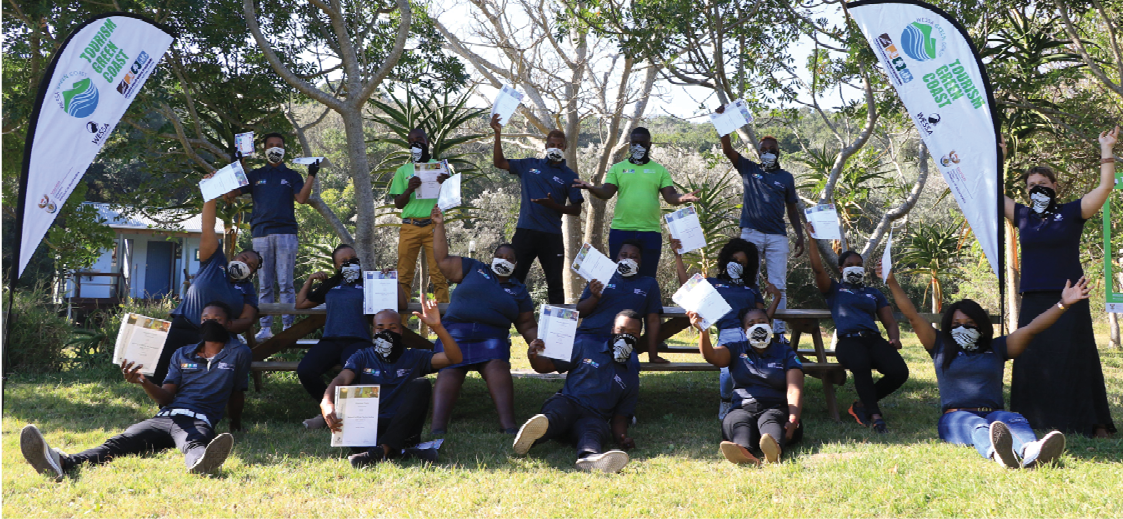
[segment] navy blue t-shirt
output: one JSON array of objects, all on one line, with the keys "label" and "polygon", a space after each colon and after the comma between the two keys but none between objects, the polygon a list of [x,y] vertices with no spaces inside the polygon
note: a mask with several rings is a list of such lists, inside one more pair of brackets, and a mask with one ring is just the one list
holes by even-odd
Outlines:
[{"label": "navy blue t-shirt", "polygon": [[341,277],[334,277],[326,281],[307,295],[307,299],[318,304],[326,303],[326,317],[323,338],[353,338],[371,340],[370,320],[364,313],[363,303],[364,299],[362,276],[354,283],[344,283]]},{"label": "navy blue t-shirt", "polygon": [[760,353],[746,341],[739,341],[724,345],[732,355],[729,370],[734,382],[733,402],[734,408],[751,407],[754,403],[761,409],[773,408],[787,404],[787,385],[786,374],[788,370],[796,369],[802,371],[802,364],[789,344],[781,343],[775,336],[773,342]]},{"label": "navy blue t-shirt", "polygon": [[760,293],[753,287],[743,284],[735,284],[727,280],[719,278],[707,278],[707,280],[731,307],[730,311],[714,323],[718,330],[735,329],[741,329],[741,323],[738,317],[741,311],[748,308],[758,308],[757,304],[764,304],[764,300]]},{"label": "navy blue t-shirt", "polygon": [[433,372],[432,365],[433,351],[429,350],[407,348],[393,364],[385,362],[372,346],[356,351],[346,362],[343,369],[350,370],[358,376],[353,384],[362,385],[380,384],[379,417],[380,423],[393,417],[400,405],[401,390],[406,383]]},{"label": "navy blue t-shirt", "polygon": [[524,284],[513,277],[508,278],[508,282],[501,284],[490,266],[470,258],[462,257],[463,278],[452,294],[450,303],[444,317],[445,321],[451,323],[478,323],[502,329],[509,329],[521,313],[534,311],[533,303]]},{"label": "navy blue t-shirt", "polygon": [[972,352],[960,351],[947,370],[943,369],[945,358],[945,334],[938,331],[935,345],[929,352],[933,359],[940,395],[942,409],[957,408],[974,408],[987,407],[995,409],[1003,409],[1003,380],[1005,363],[1008,358],[1005,336],[994,338],[986,352]]},{"label": "navy blue t-shirt", "polygon": [[1022,254],[1021,292],[1044,290],[1063,290],[1066,280],[1075,283],[1084,275],[1080,261],[1080,245],[1082,229],[1086,221],[1082,216],[1080,199],[1058,206],[1056,212],[1044,218],[1025,205],[1015,204],[1014,225],[1018,227]]},{"label": "navy blue t-shirt", "polygon": [[253,205],[251,216],[251,235],[255,238],[276,234],[297,234],[297,225],[294,212],[295,195],[303,189],[304,181],[301,175],[281,163],[276,167],[269,165],[250,171],[247,177],[250,184],[241,188],[241,192],[251,194]]},{"label": "navy blue t-shirt", "polygon": [[[607,420],[615,415],[632,416],[638,399],[639,365],[637,361],[620,364],[614,361],[610,346],[606,341],[579,341],[575,343],[570,363],[554,359],[554,366],[559,373],[568,372],[561,394],[586,409]],[[637,355],[633,352],[633,359]]]},{"label": "navy blue t-shirt", "polygon": [[786,235],[784,216],[787,203],[796,203],[798,199],[792,174],[783,169],[766,172],[760,165],[742,156],[735,167],[743,179],[743,201],[739,227],[751,229],[767,234],[775,234]]},{"label": "navy blue t-shirt", "polygon": [[830,309],[837,333],[842,334],[865,331],[880,332],[876,323],[878,310],[889,305],[888,301],[878,289],[867,286],[857,286],[847,283],[840,283],[832,279],[830,289],[824,296]]},{"label": "navy blue t-shirt", "polygon": [[[643,317],[651,313],[661,313],[663,310],[658,282],[653,277],[637,275],[625,278],[616,272],[604,288],[600,300],[593,311],[581,317],[581,322],[576,333],[611,334],[616,315],[623,310],[629,309],[637,312]],[[579,300],[587,299],[593,295],[587,285]]]},{"label": "navy blue t-shirt", "polygon": [[200,262],[200,268],[178,307],[171,312],[171,316],[182,316],[197,327],[200,323],[201,314],[207,303],[217,300],[226,303],[236,314],[230,318],[240,317],[244,304],[250,304],[256,307],[257,298],[251,282],[247,281],[235,284],[230,281],[226,272],[227,260],[220,247],[210,258]]},{"label": "navy blue t-shirt", "polygon": [[231,334],[227,342],[221,351],[209,359],[201,358],[198,353],[203,343],[187,345],[175,351],[171,358],[164,384],[176,384],[177,391],[172,402],[166,407],[172,409],[185,409],[204,414],[213,428],[221,420],[231,394],[235,390],[248,391],[250,368],[253,356],[250,349]]},{"label": "navy blue t-shirt", "polygon": [[562,234],[561,225],[562,214],[533,202],[532,199],[544,198],[549,194],[556,203],[565,206],[567,198],[573,205],[584,201],[581,190],[572,186],[578,175],[563,162],[555,165],[543,158],[509,159],[509,172],[519,177],[521,185],[521,206],[516,228],[529,229],[554,234]]}]

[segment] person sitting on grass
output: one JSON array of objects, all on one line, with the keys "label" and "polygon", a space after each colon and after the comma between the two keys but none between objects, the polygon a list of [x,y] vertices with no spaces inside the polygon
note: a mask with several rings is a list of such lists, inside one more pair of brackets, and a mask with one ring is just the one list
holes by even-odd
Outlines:
[{"label": "person sitting on grass", "polygon": [[540,357],[545,345],[540,338],[530,343],[527,354],[533,368],[537,373],[568,372],[563,390],[545,401],[540,413],[529,419],[519,430],[512,447],[517,455],[525,455],[533,445],[553,439],[577,445],[576,467],[585,471],[619,472],[629,461],[628,455],[621,450],[604,451],[604,447],[612,437],[622,449],[629,450],[635,447],[635,441],[626,435],[638,397],[639,365],[634,360],[636,342],[642,331],[643,322],[640,315],[632,310],[623,310],[616,315],[612,334],[608,340],[595,345],[591,342],[576,342],[569,361]]},{"label": "person sitting on grass", "polygon": [[[221,419],[233,392],[247,390],[252,352],[226,329],[231,319],[237,315],[228,305],[220,301],[211,301],[202,309],[200,330],[204,339],[200,343],[182,347],[174,352],[162,386],[158,386],[139,372],[143,366],[127,360],[122,362],[121,369],[126,381],[140,385],[161,408],[156,416],[131,426],[121,434],[113,437],[100,446],[70,455],[50,447],[36,426],[30,424],[24,427],[20,435],[21,450],[26,460],[39,472],[61,480],[65,474],[86,463],[99,464],[121,456],[153,452],[175,447],[184,453],[188,473],[213,473],[224,463],[233,446],[233,435],[226,433],[215,435],[214,427]],[[242,406],[231,407],[231,428],[240,427]]]},{"label": "person sitting on grass", "polygon": [[790,345],[772,330],[768,314],[764,310],[751,308],[742,311],[741,321],[746,339],[712,347],[708,329],[703,329],[701,317],[692,311],[687,313],[692,325],[700,331],[699,350],[707,362],[720,368],[728,368],[733,382],[733,398],[732,407],[723,419],[720,449],[727,460],[736,464],[751,463],[759,465],[761,453],[768,463],[778,463],[783,448],[800,440],[804,434],[801,419],[804,376],[801,363]]},{"label": "person sitting on grass", "polygon": [[[939,332],[920,314],[891,272],[886,282],[898,307],[910,322],[921,344],[932,357],[940,394],[942,413],[937,426],[939,438],[950,443],[975,447],[979,454],[1007,468],[1030,468],[1056,461],[1065,449],[1064,433],[1054,430],[1038,440],[1027,419],[1021,414],[1004,410],[1003,391],[1004,366],[1007,360],[1017,358],[1031,343],[1036,336],[1054,324],[1069,307],[1089,298],[1087,279],[1081,277],[1074,286],[1067,279],[1059,302],[1008,336],[995,337],[989,316],[983,308],[973,300],[965,299],[951,305],[944,311]],[[880,278],[882,265],[876,269]]]},{"label": "person sitting on grass", "polygon": [[438,336],[444,345],[444,352],[404,347],[400,314],[392,310],[384,310],[375,315],[375,334],[372,345],[358,351],[347,360],[343,369],[324,392],[321,407],[323,417],[331,431],[340,432],[344,424],[335,413],[335,387],[355,384],[380,386],[377,446],[352,449],[358,451],[349,457],[352,467],[359,468],[393,458],[412,458],[435,462],[437,458],[437,450],[412,448],[419,443],[432,392],[432,386],[425,375],[462,361],[461,352],[456,342],[442,325],[436,300],[426,300],[422,294],[422,313],[413,313]]}]

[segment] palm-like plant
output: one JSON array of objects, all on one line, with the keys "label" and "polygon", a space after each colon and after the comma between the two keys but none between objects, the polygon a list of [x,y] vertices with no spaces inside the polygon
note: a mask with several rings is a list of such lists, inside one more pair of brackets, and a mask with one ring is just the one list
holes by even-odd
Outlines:
[{"label": "palm-like plant", "polygon": [[[860,219],[869,217],[869,212],[863,207],[873,191],[891,187],[887,174],[889,170],[884,168],[881,158],[882,152],[867,147],[849,161],[836,181],[833,199],[839,214],[840,223],[848,229],[853,229]],[[796,190],[820,193],[825,189],[838,152],[825,146],[818,149],[807,149],[806,155],[793,159],[808,167],[810,174],[805,177]]]},{"label": "palm-like plant", "polygon": [[[727,173],[717,178],[710,174],[700,179],[691,179],[683,183],[676,182],[676,188],[681,192],[696,192],[700,200],[693,203],[698,214],[699,222],[705,236],[707,245],[703,248],[684,255],[683,260],[689,270],[697,267],[706,277],[716,264],[718,254],[732,230],[738,229],[740,197],[730,195],[730,185],[737,177]],[[672,212],[678,208],[667,208],[663,212]]]},{"label": "palm-like plant", "polygon": [[941,279],[959,278],[958,269],[956,264],[961,255],[960,242],[961,226],[955,223],[942,224],[941,223],[915,225],[907,238],[903,239],[904,246],[898,262],[907,266],[903,273],[913,273],[925,275],[928,279],[925,291],[926,296],[929,288],[932,288],[931,309],[932,313],[938,313],[942,310],[943,286]]}]

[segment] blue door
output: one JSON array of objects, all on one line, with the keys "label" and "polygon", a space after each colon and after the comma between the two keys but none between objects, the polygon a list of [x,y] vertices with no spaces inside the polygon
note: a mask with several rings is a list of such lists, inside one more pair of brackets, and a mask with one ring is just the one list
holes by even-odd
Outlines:
[{"label": "blue door", "polygon": [[166,241],[148,241],[147,248],[144,291],[145,298],[153,298],[164,297],[171,293],[172,285],[171,277],[173,261],[173,243]]}]

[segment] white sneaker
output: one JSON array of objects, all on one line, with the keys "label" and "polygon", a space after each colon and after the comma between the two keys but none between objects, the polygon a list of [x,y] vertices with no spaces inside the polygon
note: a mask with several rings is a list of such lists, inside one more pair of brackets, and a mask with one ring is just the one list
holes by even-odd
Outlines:
[{"label": "white sneaker", "polygon": [[732,408],[732,402],[727,400],[721,400],[719,406],[719,411],[718,418],[721,422]]},{"label": "white sneaker", "polygon": [[49,446],[35,425],[28,424],[22,429],[20,437],[21,450],[27,462],[41,474],[45,474],[51,476],[57,480],[61,480],[64,476],[61,459],[65,454]]},{"label": "white sneaker", "polygon": [[1011,433],[1005,423],[997,421],[990,423],[989,432],[990,438],[992,445],[992,458],[1000,465],[1006,468],[1020,468],[1021,464],[1013,450],[1013,441]]},{"label": "white sneaker", "polygon": [[525,455],[537,440],[541,438],[546,434],[549,424],[548,418],[543,414],[539,414],[530,418],[519,430],[513,443],[513,449],[517,455]]},{"label": "white sneaker", "polygon": [[1058,431],[1052,431],[1039,440],[1026,445],[1023,452],[1023,460],[1025,468],[1033,468],[1045,464],[1051,463],[1055,461],[1060,457],[1064,450],[1066,441],[1064,435]]},{"label": "white sneaker", "polygon": [[778,463],[780,458],[781,450],[777,441],[769,433],[764,433],[759,442],[759,446],[765,456],[765,461],[768,463]]},{"label": "white sneaker", "polygon": [[255,336],[255,341],[261,342],[269,339],[273,337],[273,334],[270,328],[262,328]]},{"label": "white sneaker", "polygon": [[234,440],[232,435],[228,433],[222,433],[215,437],[207,446],[203,454],[192,466],[188,468],[188,472],[196,474],[212,473],[222,466],[222,465],[231,452]]},{"label": "white sneaker", "polygon": [[583,471],[600,471],[606,473],[618,473],[629,461],[629,457],[625,452],[618,450],[611,450],[604,453],[589,455],[576,461],[576,466]]}]

